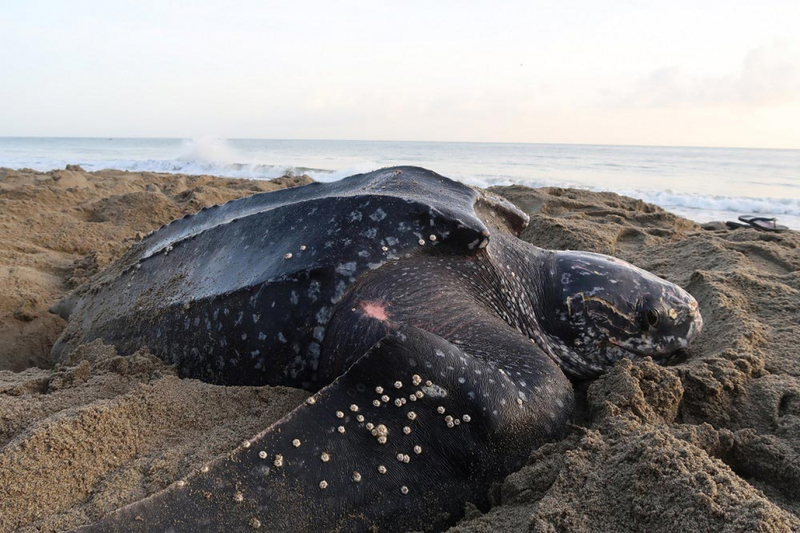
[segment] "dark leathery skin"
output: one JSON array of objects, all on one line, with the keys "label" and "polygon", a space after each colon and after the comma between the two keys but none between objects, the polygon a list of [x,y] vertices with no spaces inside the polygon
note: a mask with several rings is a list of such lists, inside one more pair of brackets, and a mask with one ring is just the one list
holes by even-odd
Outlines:
[{"label": "dark leathery skin", "polygon": [[248,197],[178,220],[153,233],[69,299],[70,323],[53,351],[59,358],[79,344],[100,338],[127,354],[146,346],[185,375],[220,384],[277,384],[303,387],[317,394],[276,424],[159,493],[109,515],[84,531],[287,531],[372,531],[439,530],[457,521],[469,501],[486,510],[489,486],[520,467],[535,448],[564,435],[574,406],[570,377],[592,377],[623,357],[666,356],[690,342],[703,327],[696,301],[681,288],[614,258],[591,253],[542,250],[517,238],[528,218],[505,201],[423,169],[399,166],[324,184]]}]

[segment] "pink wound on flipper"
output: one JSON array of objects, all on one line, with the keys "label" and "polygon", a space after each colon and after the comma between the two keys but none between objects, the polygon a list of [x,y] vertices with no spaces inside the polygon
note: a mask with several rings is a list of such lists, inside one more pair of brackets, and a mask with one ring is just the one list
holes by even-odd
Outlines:
[{"label": "pink wound on flipper", "polygon": [[361,303],[361,308],[364,314],[369,317],[373,318],[386,323],[389,319],[389,314],[387,310],[387,306],[382,302],[376,301],[366,301]]}]

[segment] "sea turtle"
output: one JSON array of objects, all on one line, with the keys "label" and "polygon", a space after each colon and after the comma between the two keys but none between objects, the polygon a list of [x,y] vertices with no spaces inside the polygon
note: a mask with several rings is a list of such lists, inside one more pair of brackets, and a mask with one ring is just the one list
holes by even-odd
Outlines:
[{"label": "sea turtle", "polygon": [[103,531],[286,530],[290,531],[437,530],[461,517],[466,501],[486,508],[488,486],[521,466],[534,448],[563,434],[575,403],[570,379],[594,377],[619,359],[649,356],[662,360],[686,346],[700,331],[702,322],[695,299],[679,287],[613,257],[584,252],[543,250],[517,238],[529,218],[505,200],[418,167],[395,167],[325,183],[255,195],[188,215],[153,232],[59,308],[70,320],[53,353],[58,358],[79,344],[100,338],[126,355],[144,346],[178,368],[181,375],[221,384],[279,384],[304,388],[315,393],[302,405],[234,450],[151,497],[123,508],[87,530]]}]

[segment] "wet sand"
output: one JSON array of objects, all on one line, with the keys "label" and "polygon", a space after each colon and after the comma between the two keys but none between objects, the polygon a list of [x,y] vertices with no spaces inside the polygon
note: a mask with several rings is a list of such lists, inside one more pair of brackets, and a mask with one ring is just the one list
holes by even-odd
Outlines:
[{"label": "wet sand", "polygon": [[[800,531],[800,368],[800,233],[768,234],[749,229],[728,230],[723,223],[700,226],[648,204],[613,194],[553,188],[502,187],[493,189],[532,215],[523,238],[544,248],[579,249],[616,255],[683,286],[697,298],[707,326],[683,363],[663,368],[648,361],[622,362],[599,380],[575,384],[579,410],[568,438],[539,449],[522,470],[510,476],[491,493],[496,506],[484,515],[472,507],[454,531]],[[143,350],[132,357],[118,357],[113,347],[95,343],[77,349],[67,361],[54,368],[48,350],[65,324],[46,309],[118,256],[140,236],[183,214],[245,195],[308,182],[306,177],[281,178],[272,182],[117,171],[86,172],[72,167],[48,173],[0,169],[0,531],[60,531],[95,520],[116,508],[159,490],[201,463],[230,450],[298,405],[308,393],[282,387],[220,387],[177,377],[174,370]]]}]

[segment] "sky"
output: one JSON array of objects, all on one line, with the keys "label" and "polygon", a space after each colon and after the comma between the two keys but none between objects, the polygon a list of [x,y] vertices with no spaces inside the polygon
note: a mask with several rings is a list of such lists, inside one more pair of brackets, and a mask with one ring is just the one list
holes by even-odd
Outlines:
[{"label": "sky", "polygon": [[0,15],[0,136],[194,137],[459,141],[800,148],[800,0],[541,1],[414,1],[397,2],[313,1],[82,1],[4,0]]}]

